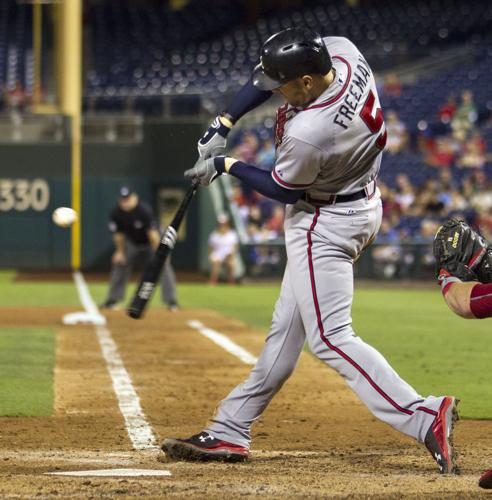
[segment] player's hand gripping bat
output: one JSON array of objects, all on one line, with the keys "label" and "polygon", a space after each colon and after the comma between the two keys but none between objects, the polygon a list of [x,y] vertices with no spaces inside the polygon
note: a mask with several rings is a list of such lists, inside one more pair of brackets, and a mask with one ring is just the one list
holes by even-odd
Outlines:
[{"label": "player's hand gripping bat", "polygon": [[166,230],[157,249],[145,269],[141,280],[137,290],[127,310],[128,315],[135,319],[141,318],[147,304],[152,296],[154,290],[166,260],[170,253],[173,249],[175,244],[178,230],[190,203],[199,185],[199,180],[194,180],[185,195],[171,223]]}]

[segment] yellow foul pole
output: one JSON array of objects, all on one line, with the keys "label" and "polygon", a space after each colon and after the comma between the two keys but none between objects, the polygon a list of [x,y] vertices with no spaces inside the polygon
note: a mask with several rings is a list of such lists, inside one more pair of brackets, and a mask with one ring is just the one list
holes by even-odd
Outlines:
[{"label": "yellow foul pole", "polygon": [[34,70],[33,104],[34,107],[38,106],[41,101],[41,65],[42,43],[42,4],[39,3],[39,0],[35,0],[33,7],[33,48]]},{"label": "yellow foul pole", "polygon": [[59,32],[57,57],[61,66],[59,88],[61,110],[71,118],[71,185],[72,207],[79,215],[78,221],[72,226],[71,241],[71,265],[73,270],[79,270],[81,263],[81,192],[82,187],[81,180],[81,115],[82,79],[82,0],[64,0],[58,7],[58,14]]}]

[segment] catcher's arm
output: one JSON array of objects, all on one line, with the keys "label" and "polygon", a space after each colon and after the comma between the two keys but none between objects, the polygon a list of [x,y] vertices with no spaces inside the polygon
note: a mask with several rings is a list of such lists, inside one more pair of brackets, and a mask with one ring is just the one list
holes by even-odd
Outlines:
[{"label": "catcher's arm", "polygon": [[459,316],[468,319],[476,318],[471,311],[470,302],[472,290],[478,283],[474,281],[468,282],[456,282],[452,284],[444,295],[445,302],[452,311]]}]

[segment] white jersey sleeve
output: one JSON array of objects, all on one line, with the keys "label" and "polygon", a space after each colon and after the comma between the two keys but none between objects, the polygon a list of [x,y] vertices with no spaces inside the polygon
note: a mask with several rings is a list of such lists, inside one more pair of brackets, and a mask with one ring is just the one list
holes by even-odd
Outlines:
[{"label": "white jersey sleeve", "polygon": [[314,182],[319,174],[323,160],[323,152],[314,146],[299,139],[294,137],[285,136],[282,141],[282,147],[278,149],[278,154],[274,168],[272,172],[272,177],[276,183],[285,188],[294,190],[299,189],[308,189]]}]

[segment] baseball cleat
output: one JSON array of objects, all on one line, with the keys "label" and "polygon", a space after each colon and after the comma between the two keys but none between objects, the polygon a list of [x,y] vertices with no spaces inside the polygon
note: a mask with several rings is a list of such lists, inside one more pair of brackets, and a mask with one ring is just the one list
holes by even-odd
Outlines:
[{"label": "baseball cleat", "polygon": [[245,447],[224,441],[215,438],[206,432],[202,432],[187,439],[181,439],[169,438],[165,440],[161,447],[168,457],[175,460],[196,461],[213,461],[236,462],[248,460],[249,454],[249,450]]},{"label": "baseball cleat", "polygon": [[458,471],[454,462],[455,458],[455,454],[453,449],[452,436],[455,422],[458,420],[457,405],[458,401],[453,397],[446,396],[443,400],[440,406],[437,416],[428,431],[424,441],[427,448],[437,463],[441,474],[456,474]]},{"label": "baseball cleat", "polygon": [[488,489],[492,489],[492,469],[490,469],[482,474],[479,480],[478,484],[481,488]]}]

